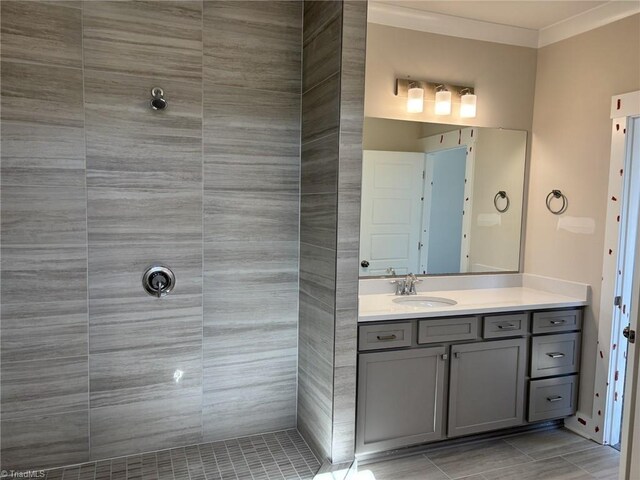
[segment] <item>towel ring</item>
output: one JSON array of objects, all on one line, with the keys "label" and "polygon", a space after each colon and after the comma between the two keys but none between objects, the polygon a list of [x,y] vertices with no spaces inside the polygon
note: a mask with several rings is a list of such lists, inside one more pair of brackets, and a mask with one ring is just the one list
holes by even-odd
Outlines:
[{"label": "towel ring", "polygon": [[[494,200],[494,205],[496,209],[499,213],[505,213],[510,207],[510,200],[506,192],[504,191],[500,191],[495,195]],[[499,198],[504,199],[506,199],[506,205],[501,209],[498,205],[498,200]]]},{"label": "towel ring", "polygon": [[[566,196],[559,190],[554,189],[547,195],[546,200],[546,204],[547,208],[551,213],[555,215],[559,215],[563,213],[567,210],[568,204],[568,200]],[[562,199],[562,205],[560,209],[556,210],[552,209],[551,203],[554,198],[557,199]]]}]

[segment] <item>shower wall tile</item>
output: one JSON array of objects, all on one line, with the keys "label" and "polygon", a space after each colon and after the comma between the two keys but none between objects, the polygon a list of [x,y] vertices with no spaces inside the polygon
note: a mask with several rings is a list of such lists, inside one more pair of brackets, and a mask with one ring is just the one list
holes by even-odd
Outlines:
[{"label": "shower wall tile", "polygon": [[225,158],[240,156],[294,157],[299,158],[300,96],[286,93],[271,93],[242,87],[219,86],[208,77],[204,79],[204,125],[205,163],[210,163],[220,157]]},{"label": "shower wall tile", "polygon": [[40,185],[85,186],[85,152],[84,133],[83,128],[13,122],[3,119],[0,126],[0,134],[2,141],[2,151],[1,180],[3,185]]},{"label": "shower wall tile", "polygon": [[2,215],[1,225],[2,231],[2,240],[4,245],[40,245],[53,244],[86,245],[86,194],[84,187],[57,187],[3,186],[1,195]]},{"label": "shower wall tile", "polygon": [[355,448],[355,426],[356,368],[358,301],[360,202],[362,155],[362,129],[364,114],[364,87],[367,9],[366,2],[344,0],[343,5],[343,37],[341,84],[340,151],[338,182],[338,257],[336,275],[337,290],[334,371],[334,404],[332,462],[349,461],[353,459]]},{"label": "shower wall tile", "polygon": [[338,155],[339,151],[338,146],[338,134],[332,134],[313,141],[302,144],[301,159],[301,195],[320,193],[337,193]]},{"label": "shower wall tile", "polygon": [[[1,114],[2,152],[2,184],[7,185],[84,185],[84,149],[82,79],[82,70],[46,65],[17,63],[2,60],[2,110]],[[28,2],[7,2],[22,4],[15,10],[27,9],[20,12],[25,15],[30,7]],[[5,30],[9,29],[7,18],[2,18],[2,24]],[[66,8],[55,8],[57,10],[74,11]],[[2,2],[3,12],[6,5]],[[5,50],[3,45],[3,60]]]},{"label": "shower wall tile", "polygon": [[1,117],[3,121],[29,123],[82,128],[84,116],[83,109],[82,70],[76,69],[34,64],[26,64],[2,61],[2,112]]},{"label": "shower wall tile", "polygon": [[205,155],[204,173],[205,183],[205,189],[223,194],[228,191],[235,192],[264,192],[268,194],[281,192],[297,194],[299,189],[300,161],[299,156],[236,155],[232,154],[211,155]]},{"label": "shower wall tile", "polygon": [[92,246],[102,244],[121,245],[144,244],[167,244],[185,242],[198,242],[202,240],[202,190],[170,190],[131,188],[89,187],[88,192],[88,231],[89,241]]},{"label": "shower wall tile", "polygon": [[205,411],[204,434],[207,439],[221,439],[261,429],[265,431],[277,429],[283,424],[294,425],[295,416],[297,321],[297,239],[281,242],[246,241],[241,243],[219,242],[205,244],[205,265],[210,266],[205,272],[204,375],[204,407]]},{"label": "shower wall tile", "polygon": [[278,347],[271,351],[258,355],[252,353],[252,359],[237,362],[239,355],[228,358],[221,358],[219,362],[205,369],[204,385],[216,385],[205,390],[203,401],[203,433],[205,441],[212,441],[260,431],[265,432],[279,430],[282,425],[294,425],[296,414],[296,344],[285,350],[278,340]]},{"label": "shower wall tile", "polygon": [[91,409],[91,453],[94,460],[132,454],[136,452],[159,450],[180,445],[192,445],[201,441],[202,401],[200,389],[187,389],[170,400],[153,400],[114,406]]},{"label": "shower wall tile", "polygon": [[[303,37],[303,41],[305,45],[317,35],[326,29],[327,24],[342,14],[342,1],[338,0],[304,0]],[[335,55],[339,55],[338,50]]]},{"label": "shower wall tile", "polygon": [[81,10],[76,8],[67,8],[70,2],[5,1],[1,1],[2,31],[1,35],[2,51],[3,58],[62,66],[82,68],[82,53]]},{"label": "shower wall tile", "polygon": [[[296,241],[298,236],[298,194],[294,193],[238,191],[219,191],[205,189],[204,204],[204,236],[205,242],[227,241],[232,242],[246,242],[262,240],[266,242],[281,241]],[[211,264],[211,268],[215,270],[215,266]]]},{"label": "shower wall tile", "polygon": [[45,246],[23,247],[3,246],[1,251],[2,259],[1,292],[3,305],[19,304],[28,304],[33,302],[35,294],[39,302],[86,301],[87,291],[87,251],[86,246],[73,246],[65,247]]},{"label": "shower wall tile", "polygon": [[179,393],[193,389],[199,391],[202,383],[202,349],[201,340],[197,339],[192,345],[169,346],[154,348],[140,348],[121,350],[115,352],[90,354],[90,403],[92,409],[109,406],[122,405],[147,400],[165,400],[170,404]]},{"label": "shower wall tile", "polygon": [[155,302],[153,297],[120,299],[116,303],[110,299],[94,299],[90,301],[91,316],[90,337],[91,354],[114,353],[130,350],[175,347],[200,346],[202,335],[202,298],[200,294],[187,295],[183,294],[176,296],[172,295]]},{"label": "shower wall tile", "polygon": [[200,81],[202,72],[202,1],[129,2],[107,1],[84,1],[83,34],[84,67],[88,69],[125,73],[154,78],[189,78]]},{"label": "shower wall tile", "polygon": [[[298,426],[315,448],[318,455],[329,458],[336,463],[353,460],[355,432],[355,388],[357,337],[357,304],[360,188],[366,21],[367,2],[356,1],[332,2],[304,1],[304,29],[305,63],[303,67],[302,144],[302,169],[300,289],[299,376]],[[331,275],[314,276],[311,272],[320,267],[319,258],[330,263],[334,270]],[[317,385],[330,385],[329,389],[317,391]]]},{"label": "shower wall tile", "polygon": [[[238,243],[225,241],[205,243],[204,256],[205,264],[211,264],[212,268],[204,271],[206,297],[204,297],[207,314],[244,315],[255,313],[255,309],[246,304],[255,301],[251,298],[264,292],[264,298],[255,302],[264,305],[263,314],[271,311],[268,304],[262,303],[271,298],[281,303],[279,292],[284,296],[297,291],[298,243],[296,237],[288,241],[276,241],[257,238]],[[228,297],[245,298],[245,302],[235,305],[236,301]],[[277,318],[279,312],[278,306],[274,306],[273,315]],[[223,306],[230,307],[227,311]],[[224,295],[217,294],[224,291]]]},{"label": "shower wall tile", "polygon": [[87,279],[85,160],[82,57],[82,11],[78,2],[10,2],[1,2],[2,80],[1,142],[2,218],[2,322],[0,391],[3,468],[48,466],[85,461],[89,455],[88,428]]},{"label": "shower wall tile", "polygon": [[336,249],[336,231],[337,197],[336,193],[301,195],[301,201],[300,238],[302,243],[314,244],[325,248]]},{"label": "shower wall tile", "polygon": [[[202,84],[198,81],[171,78],[158,81],[145,77],[106,72],[86,71],[85,76],[87,155],[87,177],[89,186],[182,189],[200,189],[202,182]],[[150,107],[150,89],[156,86],[163,88],[169,105],[165,111],[153,111]]]},{"label": "shower wall tile", "polygon": [[[112,313],[120,312],[124,315],[133,310],[148,308],[151,314],[153,307],[161,301],[164,308],[168,308],[181,297],[199,295],[202,291],[202,245],[198,243],[190,244],[152,244],[120,245],[91,245],[89,259],[89,297],[91,305],[96,301],[104,301],[105,309],[108,300],[112,303]],[[167,298],[158,299],[147,294],[143,289],[141,283],[142,273],[159,258],[174,271],[176,278],[175,288]],[[122,301],[137,302],[138,307],[130,303],[125,309],[118,303]],[[93,314],[90,319],[93,324]]]},{"label": "shower wall tile", "polygon": [[342,21],[342,2],[312,2],[304,1],[304,50],[301,141],[301,187],[299,321],[298,382],[297,425],[319,458],[330,458],[332,441],[334,318],[336,287],[335,283],[338,162],[338,145],[340,77],[340,36]]},{"label": "shower wall tile", "polygon": [[77,301],[41,303],[32,302],[24,304],[3,304],[1,308],[2,331],[0,348],[2,364],[9,361],[19,361],[83,356],[87,354],[87,303],[85,299]]},{"label": "shower wall tile", "polygon": [[17,469],[33,469],[79,463],[89,460],[89,422],[88,409],[56,415],[36,416],[10,420],[4,420],[0,423],[3,467]]},{"label": "shower wall tile", "polygon": [[256,1],[226,1],[204,2],[204,58],[205,76],[217,85],[240,86],[248,88],[287,93],[300,93],[300,65],[301,59],[300,44],[302,9],[301,2],[281,1],[257,2]]},{"label": "shower wall tile", "polygon": [[[50,466],[80,462],[92,459],[195,443],[205,434],[211,439],[289,428],[295,425],[297,356],[302,30],[302,2],[205,2],[181,1],[2,2],[2,231],[4,235],[2,279],[2,457],[17,467]],[[143,292],[140,280],[143,270],[154,262],[164,262],[176,272],[177,286],[169,296],[158,300]],[[163,87],[169,107],[157,113],[149,108],[150,88]],[[321,171],[325,145],[318,141],[314,163]],[[336,181],[329,170],[322,177],[329,184]]]},{"label": "shower wall tile", "polygon": [[304,63],[303,70],[305,73],[302,84],[302,91],[306,92],[311,88],[319,84],[340,70],[340,56],[336,54],[341,49],[341,38],[342,20],[341,16],[336,16],[334,19],[318,32],[318,34],[305,43],[303,54]]},{"label": "shower wall tile", "polygon": [[205,2],[204,27],[204,230],[205,247],[204,268],[204,437],[211,440],[291,427],[295,424],[297,316],[300,123],[301,2],[231,2]]},{"label": "shower wall tile", "polygon": [[340,101],[340,75],[336,73],[324,81],[305,92],[302,96],[302,143],[313,141],[325,136],[337,133],[339,125]]},{"label": "shower wall tile", "polygon": [[297,415],[297,425],[318,456],[325,458],[330,457],[330,452],[332,425],[333,367],[334,307],[321,302],[301,290],[299,300],[298,388]]},{"label": "shower wall tile", "polygon": [[49,415],[88,408],[87,397],[88,388],[87,381],[87,355],[77,357],[16,362],[12,361],[2,363],[2,377],[0,385],[1,401],[1,415],[4,420],[28,416]]},{"label": "shower wall tile", "polygon": [[299,263],[300,279],[300,292],[313,297],[326,305],[331,306],[334,304],[336,296],[335,286],[336,266],[336,251],[333,249],[325,248],[305,243],[300,243],[300,259]]}]

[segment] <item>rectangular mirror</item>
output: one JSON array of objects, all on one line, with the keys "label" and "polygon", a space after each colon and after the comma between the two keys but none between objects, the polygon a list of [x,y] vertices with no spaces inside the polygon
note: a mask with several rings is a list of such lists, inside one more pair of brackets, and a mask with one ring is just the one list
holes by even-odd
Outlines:
[{"label": "rectangular mirror", "polygon": [[362,277],[409,274],[432,275],[498,272],[515,272],[519,271],[527,135],[525,131],[436,124],[372,118],[366,118],[364,128],[360,247],[360,273]]}]

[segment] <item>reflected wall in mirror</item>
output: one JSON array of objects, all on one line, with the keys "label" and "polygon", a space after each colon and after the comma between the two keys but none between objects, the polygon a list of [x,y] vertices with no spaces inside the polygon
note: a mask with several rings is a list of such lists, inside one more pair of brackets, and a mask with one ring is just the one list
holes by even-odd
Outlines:
[{"label": "reflected wall in mirror", "polygon": [[364,128],[360,252],[360,276],[404,275],[411,273],[431,275],[490,272],[517,272],[519,267],[527,135],[525,131],[436,124],[372,118],[366,118]]}]

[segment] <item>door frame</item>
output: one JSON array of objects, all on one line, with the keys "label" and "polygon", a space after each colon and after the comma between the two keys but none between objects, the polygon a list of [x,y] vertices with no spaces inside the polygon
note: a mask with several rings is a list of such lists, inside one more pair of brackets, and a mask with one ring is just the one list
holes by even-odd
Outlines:
[{"label": "door frame", "polygon": [[616,381],[618,337],[620,332],[620,326],[614,322],[614,301],[616,290],[621,274],[618,264],[618,247],[620,243],[620,228],[621,202],[624,185],[624,168],[626,161],[626,133],[630,118],[640,115],[640,90],[612,96],[610,116],[612,121],[611,146],[607,208],[602,269],[602,283],[598,321],[598,348],[594,388],[593,407],[590,418],[587,412],[580,412],[564,422],[568,428],[601,444],[608,444],[612,431],[613,405],[616,400]]},{"label": "door frame", "polygon": [[[621,451],[620,479],[636,478],[640,471],[640,446],[638,442],[640,438],[640,398],[638,377],[639,373],[639,353],[637,342],[629,342],[626,369],[631,374],[626,376],[624,388],[625,396],[624,404],[620,406],[622,418],[622,429],[620,437],[623,443]],[[624,319],[632,331],[639,331],[640,301],[640,252],[640,239],[636,233],[633,244],[636,260],[631,284],[629,288],[630,307],[627,315]],[[640,153],[640,115],[628,119],[627,126],[636,128],[628,130],[634,135],[628,135],[627,144],[627,156],[630,161],[634,161],[633,152]],[[636,210],[631,212],[636,221],[640,221],[639,208],[636,204]],[[634,168],[640,169],[640,159],[635,159]],[[636,184],[635,188],[639,189],[640,185]],[[637,183],[639,177],[634,176]],[[639,148],[634,150],[634,146]]]}]

